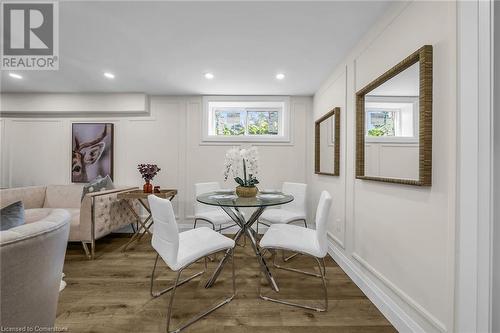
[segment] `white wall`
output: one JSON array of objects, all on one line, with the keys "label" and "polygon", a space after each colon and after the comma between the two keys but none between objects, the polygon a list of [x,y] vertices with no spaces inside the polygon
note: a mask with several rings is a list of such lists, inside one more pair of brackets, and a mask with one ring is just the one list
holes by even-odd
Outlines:
[{"label": "white wall", "polygon": [[[71,122],[111,122],[115,124],[114,135],[114,182],[119,185],[142,186],[143,182],[137,170],[137,164],[147,162],[158,164],[162,169],[152,183],[163,188],[175,188],[180,191],[174,202],[176,213],[180,223],[192,223],[194,198],[193,187],[195,182],[210,181],[218,181],[223,183],[223,164],[225,152],[230,146],[224,145],[200,145],[202,113],[202,97],[177,97],[151,96],[149,99],[151,115],[136,117],[127,116],[71,118],[42,117],[22,118],[0,118],[0,137],[2,152],[1,186],[6,187],[54,183],[61,184],[70,183],[71,159]],[[306,182],[306,176],[306,139],[305,130],[308,125],[307,119],[312,107],[312,97],[291,97],[291,111],[293,134],[292,144],[282,145],[260,145],[259,149],[261,157],[259,177],[263,188],[279,188],[283,181]],[[230,187],[236,186],[231,180],[223,186]]]},{"label": "white wall", "polygon": [[419,180],[419,143],[409,143],[387,142],[383,143],[375,142],[367,142],[365,145],[365,175],[378,177],[412,179]]},{"label": "white wall", "polygon": [[493,219],[494,223],[493,228],[494,233],[493,238],[493,282],[492,313],[497,315],[492,315],[492,332],[500,332],[500,302],[500,2],[495,0],[494,5],[494,90],[494,108],[495,112],[494,117],[494,178],[495,184],[494,189],[494,215]]},{"label": "white wall", "polygon": [[[411,330],[429,332],[453,332],[454,278],[455,159],[456,57],[456,4],[452,2],[411,2],[394,4],[384,18],[380,20],[333,72],[314,96],[314,114],[309,124],[334,107],[341,107],[341,160],[340,177],[320,176],[309,172],[311,188],[310,205],[317,203],[320,191],[326,189],[332,193],[334,200],[329,231],[331,242],[331,253],[340,265],[378,306],[399,330],[406,331]],[[433,97],[433,187],[418,187],[359,180],[355,180],[355,92],[426,43],[434,46]],[[308,149],[308,169],[313,170],[312,149]],[[309,146],[314,145],[310,136]]]}]

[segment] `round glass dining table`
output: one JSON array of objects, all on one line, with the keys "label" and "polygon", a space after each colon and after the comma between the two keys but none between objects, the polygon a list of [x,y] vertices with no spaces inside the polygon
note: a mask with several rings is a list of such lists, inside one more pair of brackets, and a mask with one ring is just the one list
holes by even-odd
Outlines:
[{"label": "round glass dining table", "polygon": [[[218,206],[225,211],[228,215],[240,228],[234,238],[235,242],[246,235],[250,240],[253,249],[260,265],[261,270],[271,286],[276,291],[280,291],[257,244],[256,237],[256,233],[251,226],[256,222],[267,207],[282,205],[286,204],[294,200],[293,196],[279,192],[262,194],[258,194],[256,197],[246,198],[236,196],[234,192],[222,191],[204,193],[197,197],[197,201],[201,203],[213,206]],[[206,284],[206,288],[211,287],[217,279],[224,265],[230,254],[229,249],[222,258],[213,274]],[[254,208],[254,212],[247,220],[240,210],[242,208]]]}]

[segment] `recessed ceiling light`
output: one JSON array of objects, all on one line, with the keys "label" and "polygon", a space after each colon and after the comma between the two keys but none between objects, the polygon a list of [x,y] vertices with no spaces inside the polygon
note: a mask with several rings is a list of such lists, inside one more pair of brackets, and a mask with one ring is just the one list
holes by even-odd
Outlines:
[{"label": "recessed ceiling light", "polygon": [[115,77],[116,76],[112,73],[108,72],[104,72],[104,74],[103,74],[106,78],[110,79],[114,79]]},{"label": "recessed ceiling light", "polygon": [[281,80],[283,80],[285,78],[285,74],[281,73],[279,73],[275,75],[276,79]]},{"label": "recessed ceiling light", "polygon": [[204,72],[204,76],[205,78],[210,80],[214,78],[214,74],[209,72],[205,73]]},{"label": "recessed ceiling light", "polygon": [[16,79],[22,79],[23,77],[21,75],[14,73],[9,73],[9,76]]}]

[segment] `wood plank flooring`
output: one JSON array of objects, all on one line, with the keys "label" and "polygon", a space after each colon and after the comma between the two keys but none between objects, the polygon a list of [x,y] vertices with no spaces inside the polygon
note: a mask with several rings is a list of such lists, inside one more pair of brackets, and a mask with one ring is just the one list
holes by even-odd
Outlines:
[{"label": "wood plank flooring", "polygon": [[[97,242],[96,260],[90,261],[85,258],[80,244],[75,243],[68,246],[64,270],[68,287],[60,294],[56,326],[66,328],[68,332],[101,332],[105,333],[144,332],[165,332],[167,307],[170,293],[154,299],[149,295],[149,281],[156,254],[150,246],[150,239],[145,237],[139,244],[124,253],[119,250],[129,238],[112,234]],[[185,332],[221,332],[226,333],[266,332],[270,333],[301,332],[344,332],[355,333],[359,332],[374,333],[397,332],[394,328],[331,258],[326,258],[329,302],[329,312],[321,313],[264,301],[258,298],[259,268],[249,242],[245,248],[237,247],[235,255],[237,295],[234,300],[188,328]],[[180,322],[219,301],[231,292],[231,275],[230,264],[226,266],[213,289],[204,289],[204,283],[215,267],[216,262],[211,262],[208,268],[208,273],[177,289],[171,329],[177,327]],[[282,270],[272,270],[281,291],[278,297],[319,305],[322,299],[321,280]],[[158,287],[163,288],[173,283],[174,274],[162,262],[157,271]],[[285,265],[303,269],[314,269],[314,262],[310,259],[298,256]],[[201,261],[187,270],[185,277],[204,268]],[[262,278],[263,293],[274,294]]]}]

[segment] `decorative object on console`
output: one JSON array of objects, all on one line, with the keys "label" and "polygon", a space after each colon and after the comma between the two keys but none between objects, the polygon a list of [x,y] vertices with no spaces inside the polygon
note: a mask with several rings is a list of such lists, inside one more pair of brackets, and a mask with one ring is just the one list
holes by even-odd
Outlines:
[{"label": "decorative object on console", "polygon": [[22,201],[17,201],[5,207],[0,210],[0,231],[7,230],[21,225],[25,223],[24,211],[24,207]]},{"label": "decorative object on console", "polygon": [[88,184],[84,185],[82,193],[82,197],[81,199],[83,202],[83,198],[89,193],[99,192],[101,191],[114,189],[115,187],[109,175],[103,178],[100,176],[93,180]]},{"label": "decorative object on console", "polygon": [[138,167],[139,172],[140,172],[142,177],[145,181],[143,188],[144,193],[153,193],[153,186],[150,182],[157,174],[161,169],[155,164],[139,164]]},{"label": "decorative object on console", "polygon": [[113,133],[114,125],[111,123],[72,123],[72,174],[71,181],[75,183],[85,183],[94,178],[100,175],[108,175],[113,179]]},{"label": "decorative object on console", "polygon": [[256,186],[259,182],[256,176],[258,172],[258,151],[256,147],[244,148],[240,149],[240,148],[235,147],[230,149],[226,152],[224,176],[225,182],[231,173],[232,177],[239,186],[236,187],[236,194],[241,197],[255,197],[259,189]]}]

